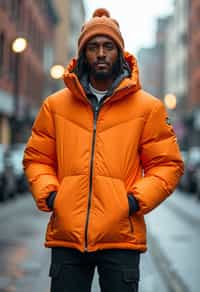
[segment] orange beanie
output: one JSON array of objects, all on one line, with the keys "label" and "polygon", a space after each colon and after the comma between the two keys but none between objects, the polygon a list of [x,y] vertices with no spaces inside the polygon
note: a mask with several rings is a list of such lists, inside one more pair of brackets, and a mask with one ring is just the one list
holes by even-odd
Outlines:
[{"label": "orange beanie", "polygon": [[121,50],[125,49],[124,48],[124,41],[122,36],[120,30],[118,22],[114,19],[110,18],[110,14],[109,11],[103,8],[99,8],[94,11],[92,19],[88,21],[88,22],[84,24],[81,30],[81,34],[78,40],[78,55],[84,47],[88,41],[88,40],[97,35],[105,35],[113,39]]}]

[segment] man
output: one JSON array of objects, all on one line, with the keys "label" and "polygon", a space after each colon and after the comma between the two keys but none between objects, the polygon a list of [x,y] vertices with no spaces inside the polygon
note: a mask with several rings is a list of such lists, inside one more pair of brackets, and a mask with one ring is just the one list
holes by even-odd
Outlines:
[{"label": "man", "polygon": [[183,171],[183,164],[172,127],[169,123],[165,109],[161,101],[142,90],[139,80],[136,59],[124,50],[124,43],[117,21],[111,18],[109,12],[104,9],[98,9],[93,13],[93,18],[83,26],[78,42],[78,59],[72,60],[64,74],[66,88],[50,96],[45,100],[33,126],[32,133],[25,151],[24,166],[38,209],[52,213],[47,229],[45,247],[52,247],[52,254],[50,271],[52,292],[90,292],[95,266],[98,270],[101,292],[129,292],[138,291],[140,253],[147,249],[144,216],[163,201],[175,188]]}]

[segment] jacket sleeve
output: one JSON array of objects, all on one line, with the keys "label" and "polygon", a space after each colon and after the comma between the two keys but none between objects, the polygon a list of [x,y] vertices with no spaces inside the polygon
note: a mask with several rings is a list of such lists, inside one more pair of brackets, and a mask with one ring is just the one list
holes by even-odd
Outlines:
[{"label": "jacket sleeve", "polygon": [[33,196],[39,209],[43,211],[51,211],[48,207],[46,203],[46,199],[51,191],[57,191],[59,185],[56,173],[57,167],[56,149],[55,140],[55,134],[54,123],[52,115],[49,104],[47,99],[43,104],[37,117],[33,125],[31,137],[29,139],[25,149],[24,155],[23,162],[25,173],[29,182]]},{"label": "jacket sleeve", "polygon": [[137,181],[134,185],[132,191],[139,204],[139,210],[136,214],[145,214],[147,213],[157,206],[172,193],[178,183],[180,178],[183,173],[184,166],[183,163],[175,135],[172,127],[169,123],[165,108],[162,102],[158,100],[153,108],[146,121],[141,139],[140,150],[140,157],[143,168],[143,178]]}]

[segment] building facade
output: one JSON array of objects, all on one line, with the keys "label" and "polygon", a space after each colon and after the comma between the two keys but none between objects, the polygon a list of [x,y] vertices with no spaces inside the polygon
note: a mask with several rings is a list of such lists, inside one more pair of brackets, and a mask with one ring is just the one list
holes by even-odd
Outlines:
[{"label": "building facade", "polygon": [[[58,20],[51,1],[44,1],[6,0],[8,1],[0,0],[0,143],[9,144],[12,139],[12,120],[16,120],[16,116],[21,126],[27,118],[34,116],[41,102],[46,75],[43,64],[44,50],[45,43],[49,40],[53,38],[53,29]],[[26,39],[28,44],[27,49],[19,55],[13,52],[12,47],[13,40],[18,37],[22,37]],[[22,139],[21,131],[18,129],[18,140]],[[15,95],[15,88],[17,87],[18,96]]]},{"label": "building facade", "polygon": [[68,60],[77,55],[77,46],[78,38],[80,34],[81,28],[85,20],[85,12],[83,0],[71,0],[69,4],[69,11],[70,19],[69,17],[70,25],[70,41],[68,44],[68,55],[69,59]]},{"label": "building facade", "polygon": [[[85,18],[85,12],[83,2],[82,0],[54,0],[54,5],[59,16],[59,22],[55,30],[54,54],[54,65],[60,65],[65,68],[68,63],[70,59],[76,55],[76,50],[78,37],[80,33],[80,30]],[[62,80],[54,80],[54,90],[57,90],[63,87],[64,85]]]},{"label": "building facade", "polygon": [[189,20],[189,32],[188,36],[189,52],[189,70],[188,74],[189,84],[189,90],[188,94],[187,105],[189,112],[188,117],[186,122],[187,122],[188,133],[190,133],[190,138],[188,144],[196,146],[200,146],[200,0],[188,0]]},{"label": "building facade", "polygon": [[190,78],[190,108],[192,109],[197,106],[199,107],[200,105],[200,2],[199,0],[195,0],[191,1],[191,0],[189,2],[189,9],[190,13],[189,22],[189,48],[190,62],[189,66]]},{"label": "building facade", "polygon": [[188,33],[189,27],[188,0],[175,0],[174,12],[169,21],[167,27],[165,46],[166,55],[165,76],[165,90],[166,92],[175,94],[177,101],[176,112],[183,116],[188,109],[187,101],[188,97],[188,61],[189,63],[188,54]]},{"label": "building facade", "polygon": [[140,73],[140,77],[143,89],[147,91],[153,95],[158,97],[160,98],[161,96],[159,91],[160,87],[160,72],[159,72],[161,67],[159,61],[160,58],[158,56],[160,55],[160,51],[158,47],[152,47],[150,48],[141,48],[138,53],[138,60]]},{"label": "building facade", "polygon": [[138,60],[140,65],[140,72],[143,88],[148,91],[152,94],[163,100],[166,93],[164,83],[165,85],[165,65],[166,61],[165,52],[166,28],[169,20],[169,17],[165,18],[157,18],[157,24],[155,45],[150,48],[142,48],[139,52],[138,56]]}]

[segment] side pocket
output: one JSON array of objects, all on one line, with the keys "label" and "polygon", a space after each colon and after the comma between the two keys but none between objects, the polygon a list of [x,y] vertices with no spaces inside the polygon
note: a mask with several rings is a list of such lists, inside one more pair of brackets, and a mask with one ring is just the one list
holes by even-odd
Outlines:
[{"label": "side pocket", "polygon": [[127,269],[123,271],[123,279],[127,285],[129,285],[133,290],[131,291],[135,292],[138,292],[139,274],[138,270],[134,269]]},{"label": "side pocket", "polygon": [[50,265],[49,273],[49,277],[54,278],[58,278],[61,270],[62,266],[61,264],[54,263]]},{"label": "side pocket", "polygon": [[63,187],[64,189],[65,181],[66,178],[63,178],[63,179],[58,190],[54,199],[53,206],[54,210],[55,208],[56,210],[57,202],[59,198],[62,193]]}]

